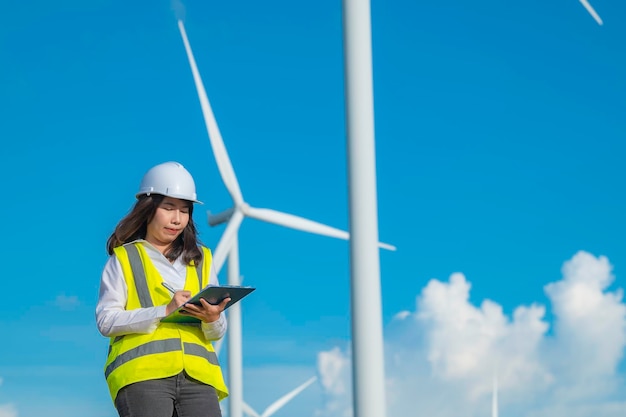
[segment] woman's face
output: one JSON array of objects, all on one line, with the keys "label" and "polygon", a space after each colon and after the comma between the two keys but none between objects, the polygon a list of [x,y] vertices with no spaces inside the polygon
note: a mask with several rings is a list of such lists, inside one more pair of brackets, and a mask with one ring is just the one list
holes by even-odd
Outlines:
[{"label": "woman's face", "polygon": [[190,210],[189,208],[190,202],[165,196],[156,211],[154,216],[147,226],[146,240],[158,249],[163,253],[180,235],[189,223]]}]

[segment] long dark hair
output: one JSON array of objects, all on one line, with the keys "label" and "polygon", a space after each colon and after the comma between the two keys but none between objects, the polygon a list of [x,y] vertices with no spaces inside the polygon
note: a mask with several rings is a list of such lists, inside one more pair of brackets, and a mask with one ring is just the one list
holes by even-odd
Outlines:
[{"label": "long dark hair", "polygon": [[[114,231],[108,239],[107,244],[107,253],[112,256],[114,248],[138,239],[145,239],[147,231],[147,225],[153,218],[157,209],[163,200],[165,196],[156,194],[140,196],[132,209],[117,225]],[[197,235],[197,229],[193,220],[193,203],[189,201],[189,222],[181,234],[172,244],[165,255],[170,260],[176,259],[182,255],[184,263],[189,264],[193,260],[196,265],[202,260],[202,253],[199,247],[201,243]]]}]

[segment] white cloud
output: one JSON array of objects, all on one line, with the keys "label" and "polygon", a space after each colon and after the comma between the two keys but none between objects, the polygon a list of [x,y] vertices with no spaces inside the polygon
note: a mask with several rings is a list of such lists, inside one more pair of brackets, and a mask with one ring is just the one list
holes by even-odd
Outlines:
[{"label": "white cloud", "polygon": [[394,316],[394,320],[403,320],[410,316],[411,314],[411,312],[404,310],[399,312]]},{"label": "white cloud", "polygon": [[[573,376],[586,376],[611,375],[622,357],[626,337],[625,321],[626,317],[626,307],[622,302],[622,289],[612,292],[604,292],[614,280],[607,257],[596,258],[586,252],[580,252],[562,267],[563,280],[547,285],[545,289],[552,302],[554,312],[557,317],[556,330],[559,334],[558,345],[559,350]],[[584,356],[585,362],[572,360]],[[574,348],[566,349],[567,345]]]},{"label": "white cloud", "polygon": [[555,325],[556,338],[552,342],[546,357],[561,378],[557,394],[560,402],[579,402],[587,397],[591,400],[614,391],[622,383],[616,374],[616,369],[621,361],[626,343],[626,306],[622,302],[622,289],[612,292],[606,290],[614,281],[609,262],[605,256],[597,258],[585,252],[579,252],[569,261],[565,263],[562,269],[563,277],[561,281],[547,285],[545,289],[552,303],[554,313],[557,318]]},{"label": "white cloud", "polygon": [[350,363],[346,355],[344,355],[338,347],[328,352],[321,352],[318,357],[318,367],[320,371],[322,385],[326,391],[334,395],[342,395],[348,392],[347,384],[342,379],[349,370]]},{"label": "white cloud", "polygon": [[352,415],[351,400],[351,364],[350,357],[344,353],[337,346],[329,351],[319,353],[317,363],[320,380],[321,385],[325,394],[325,404],[324,409],[315,411],[315,416],[322,417],[328,416],[347,417]]},{"label": "white cloud", "polygon": [[0,404],[0,417],[17,417],[18,415],[17,411],[15,408],[12,404]]},{"label": "white cloud", "polygon": [[80,302],[77,296],[67,296],[64,294],[59,294],[54,301],[54,305],[62,310],[72,310],[79,306]]},{"label": "white cloud", "polygon": [[[493,375],[497,372],[501,415],[526,417],[585,417],[626,415],[626,402],[619,390],[623,382],[618,370],[626,344],[626,306],[622,302],[622,290],[608,291],[614,279],[608,259],[580,251],[563,265],[561,280],[545,286],[554,318],[553,332],[548,334],[549,325],[545,319],[546,307],[537,304],[516,307],[511,317],[507,317],[496,302],[485,300],[477,307],[469,302],[471,285],[461,273],[452,274],[447,282],[432,279],[417,298],[416,312],[399,312],[387,328],[385,344],[386,396],[389,415],[426,415],[471,417],[489,414]],[[327,417],[343,417],[350,414],[350,355],[337,349],[319,354],[318,367],[323,388],[327,396],[327,404],[317,415]]]},{"label": "white cloud", "polygon": [[181,0],[171,0],[171,7],[175,14],[176,19],[179,20],[185,20],[186,10],[185,6]]},{"label": "white cloud", "polygon": [[[14,405],[12,404],[0,404],[0,417],[17,417],[18,415],[17,411]],[[2,385],[3,381],[3,380],[0,376],[0,385]]]}]

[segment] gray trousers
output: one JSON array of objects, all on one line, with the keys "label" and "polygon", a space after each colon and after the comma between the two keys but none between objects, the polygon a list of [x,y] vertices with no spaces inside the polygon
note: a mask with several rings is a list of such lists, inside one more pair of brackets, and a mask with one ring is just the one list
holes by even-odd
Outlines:
[{"label": "gray trousers", "polygon": [[184,371],[176,376],[140,382],[129,385],[120,390],[115,401],[115,406],[120,417],[222,417],[216,391],[212,386],[201,383],[188,376]]}]

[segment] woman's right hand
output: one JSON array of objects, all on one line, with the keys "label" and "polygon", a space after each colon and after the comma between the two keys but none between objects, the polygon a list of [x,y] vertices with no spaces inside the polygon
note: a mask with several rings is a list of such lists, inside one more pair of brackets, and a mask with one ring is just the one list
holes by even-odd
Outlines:
[{"label": "woman's right hand", "polygon": [[166,308],[166,315],[168,315],[175,311],[179,307],[187,302],[191,297],[191,292],[186,290],[181,290],[183,291],[178,291],[173,295],[172,299],[168,304]]}]

